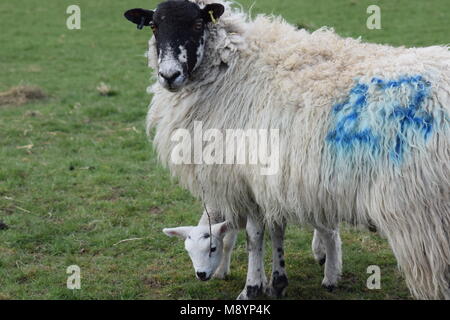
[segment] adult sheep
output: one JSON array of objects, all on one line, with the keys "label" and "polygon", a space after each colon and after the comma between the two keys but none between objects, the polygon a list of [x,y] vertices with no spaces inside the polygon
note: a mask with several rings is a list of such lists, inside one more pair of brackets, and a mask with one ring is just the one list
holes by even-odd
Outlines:
[{"label": "adult sheep", "polygon": [[[329,29],[320,29],[312,33],[297,29],[278,17],[258,16],[253,20],[239,10],[231,8],[229,2],[212,3],[208,0],[162,2],[155,11],[131,9],[126,16],[140,26],[150,25],[156,34],[150,41],[149,63],[157,72],[158,82],[152,88],[153,96],[147,119],[147,128],[156,127],[154,143],[160,159],[185,187],[211,207],[219,208],[229,222],[234,224],[242,217],[247,218],[248,248],[250,256],[262,248],[263,220],[270,224],[288,221],[311,224],[318,228],[334,228],[341,220],[356,225],[369,225],[369,220],[387,237],[412,294],[416,297],[425,299],[450,298],[450,243],[449,239],[450,221],[450,152],[449,129],[450,89],[450,54],[446,45],[412,49],[362,43],[358,40],[340,37]],[[201,122],[203,128],[225,133],[227,129],[279,129],[279,169],[276,175],[261,175],[261,164],[234,165],[202,164],[197,162],[181,164],[172,161],[171,152],[182,144],[186,151],[192,147],[191,141],[172,139],[179,128],[194,134],[195,121]],[[266,283],[260,263],[251,263],[246,286],[240,297],[251,298],[260,293]]]}]

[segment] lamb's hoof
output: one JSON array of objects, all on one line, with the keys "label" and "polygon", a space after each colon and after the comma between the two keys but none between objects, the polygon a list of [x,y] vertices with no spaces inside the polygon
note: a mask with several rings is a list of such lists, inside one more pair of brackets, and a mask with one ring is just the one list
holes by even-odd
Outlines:
[{"label": "lamb's hoof", "polygon": [[213,278],[223,280],[228,280],[229,278],[229,272],[216,272],[213,276]]},{"label": "lamb's hoof", "polygon": [[318,262],[320,266],[323,266],[325,264],[326,260],[326,256],[325,256],[318,261]]}]

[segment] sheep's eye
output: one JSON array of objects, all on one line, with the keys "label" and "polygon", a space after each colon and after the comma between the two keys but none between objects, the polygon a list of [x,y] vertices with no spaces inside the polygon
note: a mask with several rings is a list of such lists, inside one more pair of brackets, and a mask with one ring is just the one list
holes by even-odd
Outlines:
[{"label": "sheep's eye", "polygon": [[201,31],[203,27],[203,22],[199,20],[195,22],[194,25],[194,30],[197,31]]},{"label": "sheep's eye", "polygon": [[151,29],[152,29],[153,32],[156,32],[157,28],[155,23],[152,21],[153,22],[149,22],[151,23],[149,24]]},{"label": "sheep's eye", "polygon": [[207,239],[211,236],[208,234],[204,234],[204,238]]},{"label": "sheep's eye", "polygon": [[215,252],[216,251],[216,247],[214,247],[210,249],[211,252]]}]

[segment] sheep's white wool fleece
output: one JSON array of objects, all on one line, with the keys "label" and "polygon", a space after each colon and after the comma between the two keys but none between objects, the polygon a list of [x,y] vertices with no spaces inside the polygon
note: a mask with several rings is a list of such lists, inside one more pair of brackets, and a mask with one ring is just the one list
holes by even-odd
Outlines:
[{"label": "sheep's white wool fleece", "polygon": [[[153,97],[147,119],[147,128],[156,127],[154,144],[161,160],[187,189],[200,198],[205,189],[204,200],[212,207],[220,208],[228,220],[235,221],[239,215],[258,214],[270,223],[285,220],[331,226],[341,221],[365,225],[370,218],[387,237],[412,293],[419,298],[450,298],[449,284],[450,272],[450,140],[449,124],[450,100],[450,55],[448,47],[406,48],[364,43],[350,38],[342,38],[329,29],[323,28],[311,33],[297,29],[280,18],[260,15],[252,20],[239,10],[231,8],[229,2],[196,0],[200,6],[213,2],[222,2],[227,9],[216,25],[211,25],[204,61],[187,87],[176,93],[168,92],[157,83],[152,86]],[[171,142],[171,136],[176,129],[183,128],[193,132],[193,121],[202,121],[204,129],[280,129],[280,171],[272,176],[261,175],[258,165],[174,165],[170,160],[171,150],[179,142]],[[155,44],[153,37],[150,41],[149,59],[151,67],[157,68]]]}]

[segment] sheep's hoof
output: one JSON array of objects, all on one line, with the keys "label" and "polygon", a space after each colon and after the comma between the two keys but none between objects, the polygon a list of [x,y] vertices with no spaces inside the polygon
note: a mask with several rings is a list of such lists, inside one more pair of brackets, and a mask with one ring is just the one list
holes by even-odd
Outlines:
[{"label": "sheep's hoof", "polygon": [[322,281],[322,287],[324,287],[328,292],[332,292],[336,289],[337,285],[337,280],[333,282],[334,281],[331,281],[326,278]]},{"label": "sheep's hoof", "polygon": [[288,284],[288,280],[286,274],[282,274],[280,275],[278,271],[276,271],[272,274],[272,278],[269,285],[266,289],[266,295],[273,298],[280,298],[285,297]]},{"label": "sheep's hoof", "polygon": [[279,288],[277,288],[270,286],[266,288],[266,292],[265,293],[268,297],[277,299],[282,298],[286,296],[287,287]]},{"label": "sheep's hoof", "polygon": [[327,284],[323,283],[322,286],[323,287],[329,292],[333,292],[335,290],[336,286],[335,284]]},{"label": "sheep's hoof", "polygon": [[324,286],[324,287],[327,291],[331,293],[332,292],[335,290],[336,286],[334,285],[327,285],[329,286]]},{"label": "sheep's hoof", "polygon": [[237,300],[251,300],[256,299],[261,296],[262,296],[265,291],[264,285],[260,284],[262,285],[246,285],[246,287],[237,298]]},{"label": "sheep's hoof", "polygon": [[248,298],[246,290],[245,288],[239,295],[237,298],[237,300],[249,300],[249,296]]}]

